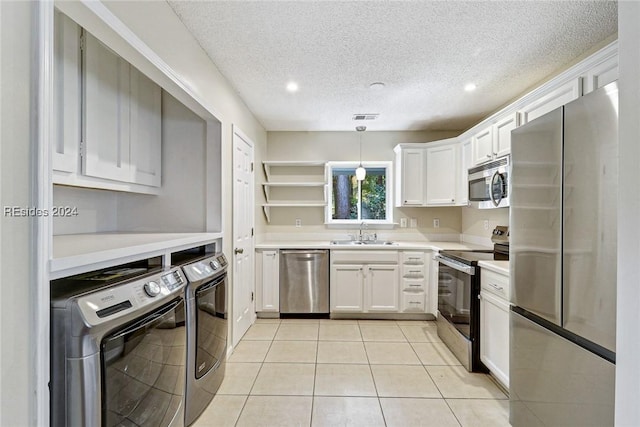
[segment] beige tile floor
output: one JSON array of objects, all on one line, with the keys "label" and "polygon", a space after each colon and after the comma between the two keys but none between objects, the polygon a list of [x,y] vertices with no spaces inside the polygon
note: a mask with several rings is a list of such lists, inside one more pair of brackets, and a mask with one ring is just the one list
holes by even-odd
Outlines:
[{"label": "beige tile floor", "polygon": [[225,379],[216,397],[194,425],[198,427],[239,426],[324,426],[475,427],[508,427],[508,398],[487,375],[468,373],[438,338],[434,322],[415,321],[300,320],[258,319],[245,335],[228,361]]}]

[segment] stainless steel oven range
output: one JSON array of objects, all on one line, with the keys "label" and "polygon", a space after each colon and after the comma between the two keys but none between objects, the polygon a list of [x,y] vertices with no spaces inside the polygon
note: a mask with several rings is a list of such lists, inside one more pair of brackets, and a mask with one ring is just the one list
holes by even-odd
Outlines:
[{"label": "stainless steel oven range", "polygon": [[182,426],[184,422],[185,318],[184,288],[187,282],[180,268],[165,269],[148,265],[143,262],[83,274],[51,282],[51,425],[55,427],[70,426]]},{"label": "stainless steel oven range", "polygon": [[479,260],[494,260],[494,251],[442,251],[435,257],[438,261],[438,308],[437,327],[438,335],[468,371],[473,372],[487,372],[487,368],[480,362],[479,338],[480,330],[479,319],[480,310],[478,297],[480,292],[480,276],[477,264]]},{"label": "stainless steel oven range", "polygon": [[182,268],[189,281],[185,295],[187,302],[187,351],[185,425],[190,425],[201,415],[216,394],[224,378],[227,346],[228,314],[226,298],[227,292],[227,261],[223,253],[209,254],[198,260],[193,260]]}]

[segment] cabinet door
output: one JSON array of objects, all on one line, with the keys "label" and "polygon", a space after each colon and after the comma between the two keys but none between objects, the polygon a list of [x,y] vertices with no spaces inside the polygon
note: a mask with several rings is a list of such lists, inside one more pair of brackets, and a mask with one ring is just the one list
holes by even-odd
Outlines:
[{"label": "cabinet door", "polygon": [[576,99],[581,95],[581,79],[578,78],[567,83],[530,104],[520,111],[520,117],[523,125],[551,111]]},{"label": "cabinet door", "polygon": [[427,312],[433,314],[434,316],[437,314],[438,282],[438,262],[436,258],[435,258],[438,253],[436,250],[429,255],[430,260],[429,273],[428,278],[429,278],[427,286],[428,290],[427,297],[427,301],[425,305]]},{"label": "cabinet door", "polygon": [[451,144],[426,149],[427,162],[427,177],[426,181],[427,187],[426,205],[431,206],[454,205],[455,201],[458,169],[457,168],[456,144]]},{"label": "cabinet door", "polygon": [[501,157],[510,153],[511,143],[511,131],[518,126],[518,113],[513,113],[499,121],[493,125],[493,137],[494,135],[493,154],[493,158]]},{"label": "cabinet door", "polygon": [[509,387],[509,304],[505,301],[482,291],[480,305],[480,356],[481,360],[490,370],[499,381],[507,388]]},{"label": "cabinet door", "polygon": [[366,265],[364,268],[365,280],[367,293],[366,306],[367,311],[384,311],[397,312],[399,309],[399,273],[397,265]]},{"label": "cabinet door", "polygon": [[456,196],[456,204],[464,206],[468,206],[468,169],[473,166],[472,147],[472,139],[470,138],[460,143],[460,167],[459,180],[457,185],[458,189]]},{"label": "cabinet door", "polygon": [[401,299],[401,312],[425,313],[425,292],[411,292],[403,291]]},{"label": "cabinet door", "polygon": [[278,251],[272,250],[274,251],[263,251],[261,255],[262,264],[261,273],[261,288],[258,294],[260,300],[258,301],[257,307],[258,311],[271,312],[279,312],[279,262]]},{"label": "cabinet door", "polygon": [[583,83],[583,90],[584,94],[589,93],[606,85],[618,79],[618,56],[616,55],[598,64],[589,71],[586,76]]},{"label": "cabinet door", "polygon": [[401,171],[400,175],[401,183],[401,191],[400,206],[420,206],[424,205],[425,199],[425,187],[426,183],[425,174],[425,149],[402,149]]},{"label": "cabinet door", "polygon": [[363,265],[346,265],[333,265],[331,271],[330,290],[331,312],[362,312],[364,308],[363,298],[364,294],[363,289],[364,285],[363,278]]},{"label": "cabinet door", "polygon": [[56,116],[53,124],[54,144],[52,158],[52,166],[54,170],[66,172],[77,173],[79,168],[78,148],[80,144],[81,124],[80,96],[81,92],[81,83],[80,70],[81,66],[80,51],[80,27],[65,15],[56,10],[54,17],[54,101]]},{"label": "cabinet door", "polygon": [[135,68],[131,66],[130,77],[131,100],[130,109],[131,123],[130,127],[131,133],[130,141],[131,147],[131,182],[139,184],[160,187],[161,183],[161,88]]},{"label": "cabinet door", "polygon": [[489,127],[477,133],[473,137],[472,149],[473,153],[473,161],[474,165],[482,164],[493,159],[493,128]]},{"label": "cabinet door", "polygon": [[126,182],[130,182],[130,132],[129,97],[130,91],[129,64],[91,35],[85,32],[84,67],[84,134],[83,173],[88,176]]}]

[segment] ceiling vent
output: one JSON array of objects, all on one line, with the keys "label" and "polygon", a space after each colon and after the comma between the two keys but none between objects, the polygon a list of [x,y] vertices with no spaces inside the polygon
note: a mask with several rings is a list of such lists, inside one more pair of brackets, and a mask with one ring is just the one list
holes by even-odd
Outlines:
[{"label": "ceiling vent", "polygon": [[379,114],[378,113],[375,113],[371,114],[354,114],[353,116],[353,120],[359,121],[366,120],[374,120],[378,118]]}]

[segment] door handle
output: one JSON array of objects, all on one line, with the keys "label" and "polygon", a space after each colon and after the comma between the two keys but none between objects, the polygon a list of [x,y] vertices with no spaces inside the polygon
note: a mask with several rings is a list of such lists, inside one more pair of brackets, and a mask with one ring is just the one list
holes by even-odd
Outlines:
[{"label": "door handle", "polygon": [[243,254],[244,250],[241,248],[238,248],[234,249],[234,254]]}]

